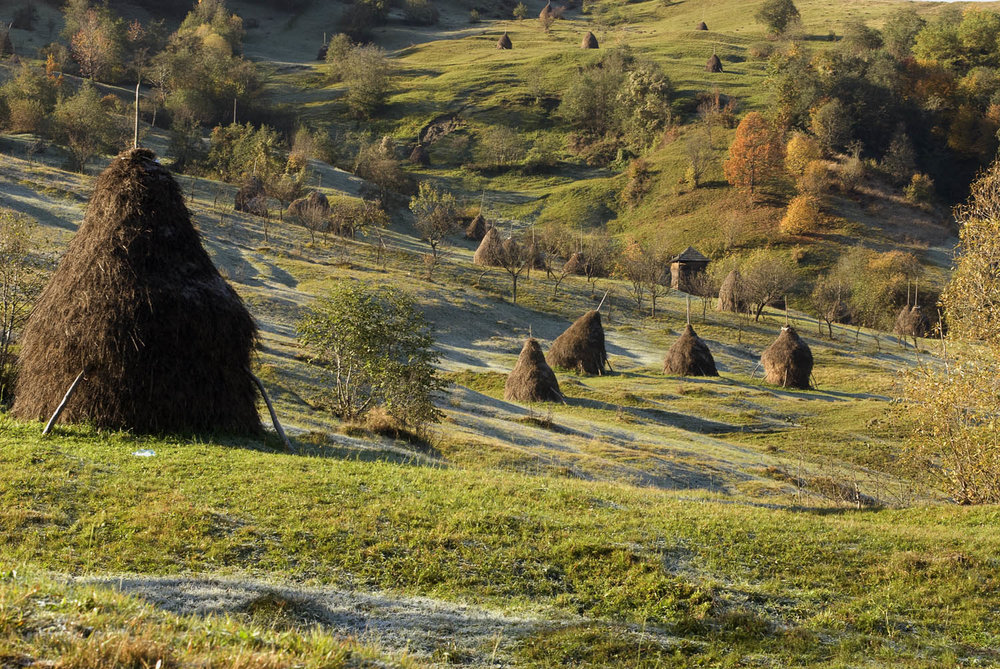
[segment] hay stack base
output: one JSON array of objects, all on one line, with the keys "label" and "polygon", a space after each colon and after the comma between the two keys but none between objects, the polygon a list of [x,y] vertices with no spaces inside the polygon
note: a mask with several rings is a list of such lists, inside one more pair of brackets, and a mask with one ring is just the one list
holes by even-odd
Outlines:
[{"label": "hay stack base", "polygon": [[525,343],[515,366],[505,382],[504,399],[510,401],[533,402],[559,402],[563,401],[556,376],[547,362],[539,344],[534,338],[529,338]]},{"label": "hay stack base", "polygon": [[87,370],[61,416],[65,422],[90,424],[103,429],[128,430],[139,433],[207,433],[258,434],[262,430],[257,408],[257,388],[249,368],[258,330],[240,297],[223,279],[202,246],[176,181],[148,149],[136,149],[120,154],[98,178],[84,220],[34,308],[23,333],[14,415],[23,420],[47,420],[82,370]]},{"label": "hay stack base", "polygon": [[681,376],[718,376],[714,359],[707,345],[696,333],[691,325],[687,324],[682,334],[669,350],[664,361],[664,373]]},{"label": "hay stack base", "polygon": [[781,334],[762,354],[761,360],[765,373],[765,380],[773,385],[791,388],[806,389],[810,388],[810,382],[813,366],[813,358],[810,348],[799,336],[793,327],[787,326],[782,328]]},{"label": "hay stack base", "polygon": [[547,355],[548,362],[552,367],[574,370],[582,374],[603,375],[608,359],[605,346],[605,336],[599,312],[593,309],[582,316],[554,341]]}]

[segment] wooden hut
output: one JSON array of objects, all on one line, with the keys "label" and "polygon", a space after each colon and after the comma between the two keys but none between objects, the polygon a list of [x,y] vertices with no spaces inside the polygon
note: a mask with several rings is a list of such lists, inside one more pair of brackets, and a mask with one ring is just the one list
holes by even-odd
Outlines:
[{"label": "wooden hut", "polygon": [[694,292],[695,279],[705,272],[709,259],[689,245],[683,252],[671,259],[670,269],[671,277],[671,288],[689,293]]}]

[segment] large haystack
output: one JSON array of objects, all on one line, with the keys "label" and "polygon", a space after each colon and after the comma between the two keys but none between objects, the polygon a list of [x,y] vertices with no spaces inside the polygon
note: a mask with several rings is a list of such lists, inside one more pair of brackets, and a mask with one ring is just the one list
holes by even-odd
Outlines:
[{"label": "large haystack", "polygon": [[543,21],[549,18],[553,18],[555,16],[555,12],[551,5],[551,2],[547,2],[546,4],[540,12],[539,19]]},{"label": "large haystack", "polygon": [[578,319],[554,341],[547,355],[548,363],[554,367],[575,370],[580,374],[603,375],[608,358],[605,347],[605,337],[599,311],[593,310],[586,313]]},{"label": "large haystack", "polygon": [[586,49],[598,49],[599,45],[595,35],[592,32],[588,31],[582,40],[581,44],[581,48]]},{"label": "large haystack", "polygon": [[664,372],[669,374],[683,376],[718,376],[718,374],[713,357],[707,345],[696,333],[690,324],[687,324],[682,334],[669,350],[664,360]]},{"label": "large haystack", "polygon": [[776,340],[762,354],[761,360],[765,373],[765,380],[774,385],[793,388],[806,389],[810,388],[810,381],[813,365],[813,358],[810,348],[799,336],[792,326],[785,326]]},{"label": "large haystack", "polygon": [[505,382],[504,399],[509,401],[536,402],[548,401],[559,402],[563,400],[555,373],[546,362],[545,357],[537,340],[530,337],[525,343],[515,366]]},{"label": "large haystack", "polygon": [[703,21],[698,23],[696,30],[701,31],[707,31],[708,29],[707,24]]},{"label": "large haystack", "polygon": [[181,432],[219,432],[251,434],[262,430],[256,407],[257,390],[249,368],[258,330],[241,299],[216,270],[193,226],[179,185],[148,149],[136,149],[120,154],[97,180],[84,221],[32,312],[24,329],[14,415],[25,420],[48,419],[76,377],[86,368],[86,374],[62,414],[64,421],[146,433]]},{"label": "large haystack", "polygon": [[585,260],[582,252],[574,252],[563,266],[563,273],[569,275],[584,275],[586,271]]},{"label": "large haystack", "polygon": [[313,214],[327,215],[330,211],[330,206],[328,198],[323,194],[316,191],[312,191],[306,196],[292,201],[288,208],[289,215],[297,217],[302,217]]},{"label": "large haystack", "polygon": [[409,162],[415,165],[426,166],[430,166],[430,156],[428,151],[423,144],[417,144],[412,151],[409,157]]},{"label": "large haystack", "polygon": [[495,227],[491,227],[484,236],[474,255],[473,261],[475,265],[490,267],[500,266],[504,251],[503,242],[499,233]]},{"label": "large haystack", "polygon": [[747,311],[748,307],[745,299],[742,294],[741,273],[734,268],[726,277],[720,286],[716,308],[719,311],[726,311],[736,313],[743,313]]},{"label": "large haystack", "polygon": [[252,214],[258,216],[266,217],[268,213],[267,198],[264,185],[261,179],[255,176],[251,176],[243,182],[240,188],[236,193],[234,205],[235,210]]},{"label": "large haystack", "polygon": [[724,71],[721,60],[716,54],[713,54],[708,60],[705,67],[706,72],[716,73],[720,73]]},{"label": "large haystack", "polygon": [[512,43],[506,31],[499,39],[497,43],[496,48],[502,50],[507,50],[512,49]]},{"label": "large haystack", "polygon": [[465,233],[465,238],[476,241],[482,241],[486,235],[490,227],[482,213],[478,213],[466,228]]},{"label": "large haystack", "polygon": [[899,313],[896,320],[894,330],[896,334],[905,336],[918,337],[926,337],[932,328],[929,320],[918,305],[911,307],[904,306]]}]

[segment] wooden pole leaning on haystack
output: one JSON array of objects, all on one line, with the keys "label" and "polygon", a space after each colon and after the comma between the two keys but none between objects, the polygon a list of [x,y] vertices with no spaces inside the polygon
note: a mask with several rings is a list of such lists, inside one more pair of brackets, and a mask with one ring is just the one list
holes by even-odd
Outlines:
[{"label": "wooden pole leaning on haystack", "polygon": [[140,86],[141,80],[137,82],[135,93],[135,104],[134,127],[134,134],[133,149],[138,148],[138,136],[139,114]]},{"label": "wooden pole leaning on haystack", "polygon": [[283,429],[270,399],[261,380],[249,370],[247,370],[257,387],[262,397],[269,412],[272,423],[277,433],[283,444],[286,451],[292,451],[291,443]]},{"label": "wooden pole leaning on haystack", "polygon": [[68,403],[77,389],[81,381],[85,376],[87,369],[86,366],[79,374],[72,383],[64,396],[42,431],[42,435],[48,435],[52,429]]}]

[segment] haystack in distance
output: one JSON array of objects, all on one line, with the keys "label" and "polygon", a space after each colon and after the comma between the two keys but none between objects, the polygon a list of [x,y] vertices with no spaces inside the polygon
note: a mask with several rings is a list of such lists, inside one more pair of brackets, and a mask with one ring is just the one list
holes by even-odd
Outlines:
[{"label": "haystack in distance", "polygon": [[548,363],[554,367],[575,370],[580,374],[602,375],[608,360],[605,344],[605,336],[599,312],[592,309],[579,318],[553,342],[547,356]]},{"label": "haystack in distance", "polygon": [[785,387],[804,389],[809,389],[813,363],[813,358],[810,348],[801,338],[792,326],[784,326],[778,338],[764,351],[761,359],[765,372],[765,379],[769,384]]},{"label": "haystack in distance", "polygon": [[678,340],[671,346],[664,360],[664,373],[681,376],[718,376],[714,359],[708,346],[696,333],[689,322]]},{"label": "haystack in distance", "polygon": [[509,401],[536,402],[548,401],[559,402],[563,400],[556,375],[548,364],[537,340],[530,337],[525,343],[514,368],[508,376],[505,385],[504,399]]},{"label": "haystack in distance", "polygon": [[80,371],[87,370],[61,416],[68,423],[90,423],[100,428],[130,430],[141,433],[192,432],[258,433],[262,430],[256,404],[257,390],[249,367],[257,336],[256,324],[238,295],[223,279],[202,246],[176,181],[148,149],[135,149],[120,154],[98,178],[85,219],[37,303],[24,330],[14,414],[24,420],[49,418]]}]

